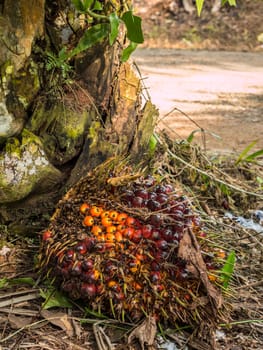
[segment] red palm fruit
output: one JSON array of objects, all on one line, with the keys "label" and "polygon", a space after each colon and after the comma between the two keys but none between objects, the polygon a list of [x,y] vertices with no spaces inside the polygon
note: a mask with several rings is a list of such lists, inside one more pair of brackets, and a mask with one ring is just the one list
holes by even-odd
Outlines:
[{"label": "red palm fruit", "polygon": [[185,300],[190,301],[192,298],[190,294],[185,294],[184,297]]},{"label": "red palm fruit", "polygon": [[156,229],[154,229],[152,230],[151,239],[154,240],[158,240],[162,237],[161,236],[160,230]]},{"label": "red palm fruit", "polygon": [[136,291],[140,292],[143,288],[143,286],[139,283],[135,281],[134,280],[133,286]]},{"label": "red palm fruit", "polygon": [[110,218],[114,221],[116,221],[119,214],[116,210],[110,210],[109,215]]},{"label": "red palm fruit", "polygon": [[110,211],[103,211],[101,214],[101,219],[106,218],[104,217],[109,217]]},{"label": "red palm fruit", "polygon": [[142,208],[144,204],[144,202],[143,198],[136,196],[132,198],[131,203],[133,207],[138,208]]},{"label": "red palm fruit", "polygon": [[141,240],[143,236],[142,235],[142,230],[140,229],[135,229],[133,234],[132,237],[132,241],[136,243],[140,242],[140,240]]},{"label": "red palm fruit", "polygon": [[91,229],[91,233],[95,235],[93,236],[100,236],[98,235],[102,234],[102,227],[98,225],[93,225]]},{"label": "red palm fruit", "polygon": [[173,208],[171,208],[170,212],[170,216],[176,221],[183,221],[184,219],[184,213],[180,210]]},{"label": "red palm fruit", "polygon": [[161,193],[164,194],[166,193],[166,189],[165,185],[160,184],[162,185],[157,185],[155,188],[155,192],[159,194]]},{"label": "red palm fruit", "polygon": [[87,249],[87,251],[90,251],[88,252],[92,251],[92,250],[95,246],[97,242],[96,238],[92,237],[88,237],[83,240],[85,242]]},{"label": "red palm fruit", "polygon": [[91,258],[87,258],[83,261],[82,262],[82,269],[85,271],[92,270],[94,267],[94,262]]},{"label": "red palm fruit", "polygon": [[168,200],[168,196],[166,194],[162,193],[158,194],[157,193],[156,201],[157,201],[162,205],[166,204]]},{"label": "red palm fruit", "polygon": [[119,213],[116,220],[118,222],[116,223],[122,224],[124,223],[128,216],[128,214],[124,213]]},{"label": "red palm fruit", "polygon": [[105,252],[106,250],[110,251],[111,250],[112,251],[115,247],[115,243],[113,242],[106,242],[104,243],[105,247]]},{"label": "red palm fruit", "polygon": [[100,207],[96,206],[92,206],[90,209],[90,212],[91,216],[96,217],[102,216],[101,215],[103,211],[104,210]]},{"label": "red palm fruit", "polygon": [[98,235],[97,238],[98,242],[103,243],[106,241],[106,235],[103,233],[102,233]]},{"label": "red palm fruit", "polygon": [[140,260],[136,259],[132,260],[131,260],[128,265],[129,265],[129,271],[133,273],[136,273],[140,267],[141,263]]},{"label": "red palm fruit", "polygon": [[116,271],[117,269],[116,265],[112,262],[111,261],[107,261],[107,262],[104,268],[104,272],[107,276],[112,277]]},{"label": "red palm fruit", "polygon": [[121,289],[119,283],[114,280],[109,280],[107,284],[107,286],[111,289],[116,292],[120,292]]},{"label": "red palm fruit", "polygon": [[159,264],[155,261],[154,260],[151,264],[151,267],[152,271],[160,271],[160,267],[161,269],[160,265],[161,264]]},{"label": "red palm fruit", "polygon": [[195,215],[192,219],[192,222],[193,226],[200,227],[201,223],[201,221],[200,217],[196,216]]},{"label": "red palm fruit", "polygon": [[116,229],[118,229],[116,230],[120,232],[123,233],[127,226],[124,224],[120,224],[118,225],[117,225]]},{"label": "red palm fruit", "polygon": [[103,284],[102,283],[98,283],[97,285],[96,283],[96,290],[98,295],[102,295],[104,293],[105,289]]},{"label": "red palm fruit", "polygon": [[146,256],[142,253],[141,254],[140,252],[135,255],[135,256],[137,260],[141,261],[141,262],[145,260]]},{"label": "red palm fruit", "polygon": [[184,223],[182,222],[176,222],[172,227],[173,232],[175,232],[180,236],[182,233],[183,235],[184,227]]},{"label": "red palm fruit", "polygon": [[161,204],[156,200],[151,199],[147,201],[147,208],[151,211],[157,211],[161,210]]},{"label": "red palm fruit", "polygon": [[[156,192],[149,192],[148,195],[148,200],[156,200],[157,196]],[[148,202],[147,203],[148,205]]]},{"label": "red palm fruit", "polygon": [[156,262],[163,262],[168,258],[169,254],[169,252],[165,250],[158,250],[154,255]]},{"label": "red palm fruit", "polygon": [[81,276],[81,278],[85,281],[87,281],[91,283],[94,283],[99,279],[100,275],[99,271],[95,269],[91,270],[85,271],[84,270]]},{"label": "red palm fruit", "polygon": [[63,277],[67,279],[68,277],[69,279],[71,271],[73,264],[74,263],[72,263],[68,265],[62,268],[61,268],[60,272]]},{"label": "red palm fruit", "polygon": [[152,187],[155,183],[155,178],[153,176],[149,175],[147,175],[144,180],[144,185],[147,187]]},{"label": "red palm fruit", "polygon": [[169,184],[165,184],[164,186],[165,188],[165,192],[166,194],[170,194],[170,193],[174,192],[174,190],[173,186]]},{"label": "red palm fruit", "polygon": [[81,261],[76,261],[73,265],[71,271],[71,275],[73,276],[77,276],[81,275],[82,271],[82,265]]},{"label": "red palm fruit", "polygon": [[123,235],[123,236],[125,239],[132,240],[132,238],[134,234],[134,229],[132,227],[128,227],[124,230]]},{"label": "red palm fruit", "polygon": [[150,279],[152,283],[156,284],[160,283],[161,277],[161,273],[158,271],[151,271],[150,274]]},{"label": "red palm fruit", "polygon": [[82,283],[81,286],[81,290],[80,288],[81,293],[84,298],[86,297],[90,298],[95,297],[97,293],[97,289],[95,284],[93,283]]},{"label": "red palm fruit", "polygon": [[111,225],[107,227],[106,228],[106,232],[109,233],[113,234],[117,231],[117,227],[115,225]]},{"label": "red palm fruit", "polygon": [[105,239],[106,243],[114,243],[116,239],[115,240],[115,236],[114,233],[109,233],[111,232],[107,233],[106,232]]},{"label": "red palm fruit", "polygon": [[174,237],[172,229],[168,227],[165,228],[161,230],[161,234],[162,238],[168,242],[171,242],[172,241]]},{"label": "red palm fruit", "polygon": [[122,242],[123,240],[123,234],[119,231],[118,230],[115,234],[116,243],[117,242]]},{"label": "red palm fruit", "polygon": [[216,250],[216,256],[220,259],[225,259],[226,255],[225,251],[221,249],[220,248],[217,252]]},{"label": "red palm fruit", "polygon": [[114,300],[117,302],[123,301],[125,298],[125,296],[123,292],[121,291],[117,292],[114,294]]},{"label": "red palm fruit", "polygon": [[73,283],[70,281],[65,281],[67,282],[63,282],[62,286],[61,286],[63,291],[69,293],[73,291],[71,290],[75,287],[74,283]]},{"label": "red palm fruit", "polygon": [[208,235],[203,231],[200,231],[200,233],[199,231],[197,235],[199,236],[197,237],[204,238]]},{"label": "red palm fruit", "polygon": [[43,241],[47,241],[51,239],[52,237],[52,232],[50,230],[46,230],[42,235],[42,239]]},{"label": "red palm fruit", "polygon": [[68,249],[65,253],[65,261],[69,262],[70,261],[75,260],[75,255],[76,257],[75,251],[72,249]]},{"label": "red palm fruit", "polygon": [[137,226],[138,224],[138,220],[137,220],[131,216],[128,216],[127,219],[126,219],[124,224],[128,226]]},{"label": "red palm fruit", "polygon": [[87,217],[86,215],[83,221],[83,225],[89,227],[93,226],[94,222],[94,218],[92,216],[88,215]]},{"label": "red palm fruit", "polygon": [[163,291],[165,290],[163,289],[165,289],[163,284],[159,284],[159,283],[155,285],[154,284],[153,289],[158,293],[159,293]]},{"label": "red palm fruit", "polygon": [[148,225],[143,225],[142,228],[142,234],[145,239],[149,239],[151,237],[153,228],[150,224],[146,224]]},{"label": "red palm fruit", "polygon": [[106,250],[106,248],[105,243],[101,242],[103,243],[97,243],[95,247],[95,250],[100,253],[104,253]]},{"label": "red palm fruit", "polygon": [[138,189],[134,191],[134,193],[135,197],[139,197],[143,199],[144,201],[148,199],[148,191],[142,188],[143,189]]},{"label": "red palm fruit", "polygon": [[107,217],[102,218],[101,222],[104,227],[108,227],[112,225],[112,220],[109,216],[105,216]]},{"label": "red palm fruit", "polygon": [[80,211],[82,214],[86,214],[90,208],[90,205],[86,203],[83,203],[80,207]]},{"label": "red palm fruit", "polygon": [[167,241],[162,239],[158,239],[160,240],[155,241],[155,245],[157,249],[162,250],[167,250],[169,247]]},{"label": "red palm fruit", "polygon": [[134,192],[129,190],[126,190],[122,195],[122,200],[129,205],[131,202],[134,196]]},{"label": "red palm fruit", "polygon": [[87,250],[87,247],[84,241],[79,242],[75,247],[75,249],[79,254],[83,255],[86,254]]},{"label": "red palm fruit", "polygon": [[163,219],[161,215],[159,214],[154,214],[150,216],[149,221],[150,224],[155,227],[160,227],[162,225],[163,221]]},{"label": "red palm fruit", "polygon": [[217,280],[217,276],[213,274],[208,274],[208,277],[211,282],[215,282]]}]

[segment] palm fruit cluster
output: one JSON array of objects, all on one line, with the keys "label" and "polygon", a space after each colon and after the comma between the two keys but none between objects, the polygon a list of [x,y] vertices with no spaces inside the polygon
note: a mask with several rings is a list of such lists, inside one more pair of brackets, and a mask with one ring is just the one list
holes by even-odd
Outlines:
[{"label": "palm fruit cluster", "polygon": [[108,176],[107,171],[91,175],[79,183],[76,188],[70,191],[60,203],[48,229],[43,234],[39,262],[42,273],[55,280],[62,290],[75,299],[81,299],[94,311],[104,313],[121,320],[137,321],[146,315],[153,315],[159,322],[183,322],[188,324],[197,321],[198,317],[205,317],[207,306],[197,301],[207,295],[207,290],[198,277],[188,269],[188,262],[178,254],[186,230],[191,230],[199,243],[210,280],[216,280],[214,270],[218,269],[223,252],[215,251],[206,244],[205,234],[202,228],[199,217],[195,215],[187,198],[181,194],[167,181],[158,181],[153,176],[123,177]]}]

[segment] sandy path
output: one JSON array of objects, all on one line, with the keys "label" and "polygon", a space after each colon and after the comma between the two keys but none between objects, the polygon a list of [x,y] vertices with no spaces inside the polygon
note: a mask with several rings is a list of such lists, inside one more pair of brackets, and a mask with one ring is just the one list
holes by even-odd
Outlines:
[{"label": "sandy path", "polygon": [[[139,49],[133,56],[139,68],[144,79],[145,85],[148,89],[152,100],[159,108],[161,118],[175,108],[179,109],[185,113],[206,131],[206,148],[221,151],[242,151],[252,140],[258,140],[254,150],[263,148],[263,53],[223,52],[191,51],[184,51],[168,49]],[[180,112],[174,111],[161,120],[160,126],[169,128],[171,134],[176,138],[186,138],[194,130],[199,128]],[[195,141],[200,142],[200,133],[196,132]],[[219,137],[211,135],[212,133]]]}]

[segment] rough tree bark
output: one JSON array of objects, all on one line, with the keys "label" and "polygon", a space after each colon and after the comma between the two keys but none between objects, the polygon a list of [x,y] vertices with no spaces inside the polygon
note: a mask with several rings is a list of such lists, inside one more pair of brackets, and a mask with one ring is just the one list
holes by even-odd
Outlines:
[{"label": "rough tree bark", "polygon": [[[15,233],[34,232],[46,225],[48,217],[64,189],[75,183],[88,171],[109,157],[119,154],[124,155],[128,154],[135,159],[140,159],[147,151],[149,140],[152,134],[157,115],[156,109],[149,101],[143,104],[141,100],[141,83],[130,63],[120,63],[120,53],[126,37],[120,34],[114,45],[110,46],[107,38],[73,58],[66,64],[58,59],[58,54],[62,48],[73,49],[87,25],[74,9],[70,0],[60,0],[55,2],[50,0],[7,0],[0,3],[0,56],[1,78],[0,105],[0,225],[5,225]],[[122,0],[104,1],[105,11],[112,11],[111,6],[120,13],[124,11],[125,5]]]}]

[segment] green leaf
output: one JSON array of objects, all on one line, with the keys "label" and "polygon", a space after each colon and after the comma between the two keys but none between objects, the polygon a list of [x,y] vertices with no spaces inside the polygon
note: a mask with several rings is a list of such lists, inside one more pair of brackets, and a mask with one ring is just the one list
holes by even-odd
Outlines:
[{"label": "green leaf", "polygon": [[10,285],[14,285],[27,284],[31,286],[34,286],[36,282],[35,281],[33,278],[29,277],[21,277],[19,278],[15,278],[10,280],[9,283]]},{"label": "green leaf", "polygon": [[96,1],[92,9],[92,10],[101,11],[103,8],[102,4],[100,3],[102,2]]},{"label": "green leaf", "polygon": [[[97,312],[86,307],[85,308],[85,314],[88,315],[89,315],[96,318],[107,319],[108,317],[99,312]],[[84,320],[86,319],[82,319],[83,320],[80,322],[85,323],[88,322]]]},{"label": "green leaf", "polygon": [[68,54],[65,47],[64,47],[59,51],[58,56],[58,57],[61,62],[65,62],[63,61],[67,60],[68,56]]},{"label": "green leaf", "polygon": [[224,4],[229,3],[230,6],[236,6],[236,0],[222,0],[222,5],[226,5]]},{"label": "green leaf", "polygon": [[200,16],[203,6],[204,2],[204,0],[196,0],[196,4],[198,16]]},{"label": "green leaf", "polygon": [[116,39],[118,35],[119,29],[118,30],[120,21],[119,18],[115,12],[109,15],[110,27],[109,41],[110,45],[112,45]]},{"label": "green leaf", "polygon": [[0,288],[6,287],[8,286],[12,286],[24,284],[27,284],[31,286],[34,286],[36,282],[35,281],[35,280],[30,277],[19,277],[21,278],[16,278],[10,279],[6,278],[0,279]]},{"label": "green leaf", "polygon": [[254,141],[253,141],[242,151],[237,160],[235,164],[237,165],[245,159],[247,155],[251,148],[255,147],[254,146],[258,141],[256,140]]},{"label": "green leaf", "polygon": [[193,141],[194,137],[195,134],[199,132],[202,132],[202,130],[198,129],[194,130],[193,130],[187,138],[188,139],[186,139],[188,143],[191,143]]},{"label": "green leaf", "polygon": [[79,41],[78,45],[70,52],[69,56],[72,57],[78,54],[83,51],[84,51],[93,46],[100,41],[106,37],[109,33],[110,27],[108,23],[100,23],[93,26],[86,31]]},{"label": "green leaf", "polygon": [[232,278],[236,258],[235,253],[234,251],[231,251],[227,258],[227,259],[224,265],[221,270],[221,279],[223,283],[223,287],[226,289],[227,289],[231,278]]},{"label": "green leaf", "polygon": [[141,18],[137,16],[133,15],[132,11],[128,11],[124,13],[121,19],[122,19],[126,26],[127,30],[127,36],[129,40],[135,43],[143,43],[144,40],[143,35],[141,24]]},{"label": "green leaf", "polygon": [[80,12],[86,12],[87,9],[89,9],[94,0],[72,0],[72,2],[76,9],[77,10]]},{"label": "green leaf", "polygon": [[256,158],[263,155],[263,149],[260,150],[255,152],[247,156],[244,160],[248,162],[250,162],[254,160]]},{"label": "green leaf", "polygon": [[137,44],[133,42],[130,42],[129,46],[124,49],[122,53],[121,61],[124,62],[126,62],[129,58],[132,52],[134,52],[137,47]]},{"label": "green leaf", "polygon": [[40,290],[40,294],[43,299],[45,299],[45,300],[42,305],[43,310],[44,309],[47,309],[55,307],[65,307],[69,308],[73,306],[72,305],[68,299],[61,293],[57,290],[52,288],[45,291],[41,289]]},{"label": "green leaf", "polygon": [[3,288],[7,286],[8,284],[8,279],[7,278],[4,278],[0,279],[0,288]]},{"label": "green leaf", "polygon": [[155,150],[158,142],[154,134],[152,135],[151,136],[149,142],[149,149],[150,153],[153,153]]},{"label": "green leaf", "polygon": [[72,0],[72,2],[74,6],[76,9],[77,10],[81,12],[85,11],[84,10],[84,7],[82,1],[80,0]]}]

